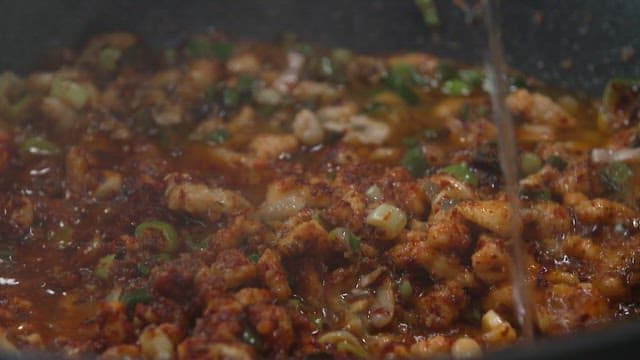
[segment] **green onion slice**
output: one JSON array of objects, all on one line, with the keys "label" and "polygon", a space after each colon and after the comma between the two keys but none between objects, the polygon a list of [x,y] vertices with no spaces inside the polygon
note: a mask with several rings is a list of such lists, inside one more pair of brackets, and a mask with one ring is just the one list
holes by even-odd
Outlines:
[{"label": "green onion slice", "polygon": [[155,220],[147,221],[142,223],[137,226],[134,232],[135,237],[140,239],[144,236],[147,231],[156,231],[161,232],[165,240],[160,247],[163,252],[170,253],[175,251],[179,245],[178,240],[178,236],[176,231],[174,227],[170,224],[166,222]]},{"label": "green onion slice", "polygon": [[467,183],[474,186],[478,186],[479,182],[477,175],[464,163],[457,164],[451,165],[441,169],[440,172],[448,174],[459,180]]}]

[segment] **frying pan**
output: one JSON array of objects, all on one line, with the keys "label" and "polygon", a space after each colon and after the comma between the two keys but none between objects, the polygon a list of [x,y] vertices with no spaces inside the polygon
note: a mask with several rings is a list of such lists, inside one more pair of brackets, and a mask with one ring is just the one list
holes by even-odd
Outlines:
[{"label": "frying pan", "polygon": [[[469,63],[483,64],[485,54],[486,35],[471,0],[466,1],[469,11],[462,11],[461,6],[465,1],[435,0],[442,23],[436,27],[427,29],[412,0],[334,0],[312,1],[288,0],[195,0],[189,1],[167,0],[70,0],[60,1],[38,0],[20,1],[0,0],[0,70],[11,70],[23,73],[38,68],[40,58],[47,49],[63,46],[79,46],[93,34],[113,30],[125,30],[140,34],[152,47],[176,46],[191,33],[220,28],[240,39],[273,40],[283,32],[293,32],[302,39],[319,45],[347,47],[363,53],[381,53],[405,50],[424,51]],[[501,3],[502,31],[509,66],[554,85],[597,96],[611,77],[640,77],[640,67],[635,60],[640,53],[640,2],[628,0],[539,0],[512,0]],[[640,341],[640,322],[614,325],[604,330],[589,332],[517,346],[491,354],[489,358],[510,359],[637,358],[635,347]]]}]

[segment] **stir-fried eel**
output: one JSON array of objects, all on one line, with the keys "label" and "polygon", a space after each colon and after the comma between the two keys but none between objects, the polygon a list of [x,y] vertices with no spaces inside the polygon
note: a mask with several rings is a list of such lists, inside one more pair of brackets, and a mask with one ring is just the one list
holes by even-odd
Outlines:
[{"label": "stir-fried eel", "polygon": [[[514,344],[522,337],[512,301],[511,212],[505,195],[491,107],[482,70],[458,65],[420,52],[365,57],[342,49],[319,49],[291,39],[277,44],[231,42],[218,34],[195,36],[177,49],[150,49],[130,33],[96,35],[80,51],[66,50],[44,69],[22,76],[5,71],[0,78],[0,348],[10,352],[46,351],[72,358],[94,354],[106,359],[408,358],[450,355],[460,359]],[[516,122],[520,163],[521,229],[526,249],[525,271],[532,289],[534,329],[539,336],[554,336],[638,317],[640,273],[640,242],[638,202],[638,84],[629,80],[612,82],[602,102],[558,91],[514,74],[506,103]]]}]

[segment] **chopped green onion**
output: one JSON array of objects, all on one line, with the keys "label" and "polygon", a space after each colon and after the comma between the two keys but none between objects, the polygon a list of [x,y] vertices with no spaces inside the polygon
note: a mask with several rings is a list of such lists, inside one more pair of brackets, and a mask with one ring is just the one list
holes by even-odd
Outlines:
[{"label": "chopped green onion", "polygon": [[122,55],[122,51],[120,49],[113,47],[107,47],[102,49],[98,55],[98,65],[101,69],[110,71],[116,69],[118,62]]},{"label": "chopped green onion", "polygon": [[94,275],[99,278],[103,280],[107,280],[110,276],[111,268],[115,259],[115,254],[110,254],[101,258],[98,262],[94,270]]},{"label": "chopped green onion", "polygon": [[359,252],[361,247],[361,241],[360,237],[356,236],[356,235],[349,231],[348,233],[347,231],[347,241],[351,249],[355,252]]},{"label": "chopped green onion", "polygon": [[248,257],[253,263],[257,263],[259,261],[260,255],[256,253],[253,253],[248,256]]},{"label": "chopped green onion", "polygon": [[425,85],[427,82],[423,76],[413,65],[400,63],[402,64],[397,64],[391,67],[387,80],[393,85],[398,86],[402,86]]},{"label": "chopped green onion", "polygon": [[476,69],[463,69],[458,71],[458,75],[460,79],[467,84],[472,87],[476,87],[481,86],[485,78],[484,72],[480,70]]},{"label": "chopped green onion", "polygon": [[452,64],[448,62],[444,62],[440,64],[439,64],[436,70],[436,79],[441,83],[443,83],[448,80],[453,79],[457,77],[458,72],[455,66]]},{"label": "chopped green onion", "polygon": [[482,319],[483,315],[481,309],[477,308],[478,307],[473,307],[470,311],[468,315],[469,319],[473,322],[476,323],[480,323]]},{"label": "chopped green onion", "polygon": [[374,201],[382,200],[383,196],[382,190],[375,184],[371,186],[366,190],[365,194],[369,200]]},{"label": "chopped green onion", "polygon": [[208,87],[204,95],[203,99],[205,103],[209,103],[221,98],[223,106],[230,108],[235,108],[253,92],[254,88],[255,80],[253,77],[246,75],[240,75],[237,80],[237,84],[234,86],[226,86],[223,84],[213,84]]},{"label": "chopped green onion", "polygon": [[620,162],[612,162],[605,167],[602,171],[602,179],[604,183],[611,191],[620,192],[626,190],[628,185],[634,174],[631,168],[627,164]]},{"label": "chopped green onion", "polygon": [[384,80],[386,87],[390,90],[394,92],[406,101],[409,105],[415,105],[418,103],[419,99],[417,95],[412,88],[414,85],[424,85],[426,82],[420,73],[412,65],[406,64],[397,64],[390,68],[388,73]]},{"label": "chopped green onion", "polygon": [[224,61],[228,59],[231,55],[233,51],[233,45],[230,43],[226,43],[218,42],[212,44],[210,50],[211,48],[211,53],[217,58],[220,60]]},{"label": "chopped green onion", "polygon": [[444,82],[441,88],[441,92],[446,95],[453,96],[467,96],[471,94],[473,90],[472,86],[460,79],[452,79]]},{"label": "chopped green onion", "polygon": [[352,251],[356,252],[360,252],[361,243],[361,239],[349,230],[345,228],[341,227],[337,227],[329,232],[329,239],[335,241],[339,241],[348,246]]},{"label": "chopped green onion", "polygon": [[537,172],[542,168],[543,164],[542,160],[537,154],[530,152],[523,152],[520,157],[520,169],[523,175],[526,176],[533,174]]},{"label": "chopped green onion", "polygon": [[567,165],[566,161],[559,156],[555,155],[553,155],[546,159],[546,163],[552,166],[558,170],[562,171],[566,169]]},{"label": "chopped green onion", "polygon": [[232,88],[226,87],[222,92],[222,97],[224,106],[232,108],[237,107],[240,102],[241,95],[237,88]]},{"label": "chopped green onion", "polygon": [[88,102],[90,95],[90,90],[85,86],[73,81],[60,79],[53,81],[50,92],[52,96],[56,97],[66,102],[76,109],[81,109]]},{"label": "chopped green onion", "polygon": [[440,25],[440,19],[439,15],[438,10],[434,1],[432,0],[415,0],[415,4],[420,10],[422,14],[423,20],[428,27],[434,27]]},{"label": "chopped green onion", "polygon": [[[436,73],[436,77],[439,81],[441,85],[440,91],[445,95],[454,96],[468,96],[483,83],[485,77],[483,71],[476,69],[466,69],[458,70],[450,64],[445,63],[440,65]],[[470,110],[468,105],[461,109],[462,116],[466,118],[470,115]]]},{"label": "chopped green onion", "polygon": [[520,75],[513,75],[515,76],[510,76],[509,81],[511,85],[510,87],[512,88],[519,89],[528,89],[529,85],[527,80],[524,76]]},{"label": "chopped green onion", "polygon": [[407,104],[412,105],[416,105],[419,103],[419,99],[417,95],[413,89],[407,86],[404,86],[393,89],[394,92],[404,100]]},{"label": "chopped green onion", "polygon": [[217,129],[213,131],[207,136],[207,142],[213,144],[221,144],[225,142],[230,136],[230,134],[228,130],[224,129]]},{"label": "chopped green onion", "polygon": [[20,152],[24,154],[39,155],[47,156],[51,155],[55,155],[60,153],[60,148],[56,145],[49,141],[43,138],[39,137],[32,137],[23,141],[20,147]]},{"label": "chopped green onion", "polygon": [[134,233],[135,237],[139,239],[143,237],[149,231],[155,231],[159,232],[163,235],[164,241],[160,244],[160,248],[162,252],[169,253],[174,252],[178,247],[178,236],[176,231],[174,227],[170,224],[162,221],[153,220],[151,221],[146,221],[142,223],[137,226]]},{"label": "chopped green onion", "polygon": [[237,88],[240,93],[248,93],[252,91],[254,87],[256,80],[256,79],[248,75],[243,74],[241,75],[240,75],[238,79]]},{"label": "chopped green onion", "polygon": [[122,294],[120,297],[120,301],[128,308],[133,308],[136,304],[141,303],[146,304],[152,301],[152,297],[148,289],[144,288],[133,290]]},{"label": "chopped green onion", "polygon": [[384,203],[372,210],[368,215],[366,219],[366,223],[384,231],[387,238],[392,239],[399,235],[407,223],[407,216],[402,210],[393,205],[386,203]]},{"label": "chopped green onion", "polygon": [[480,183],[477,176],[465,163],[450,165],[442,169],[438,172],[446,173],[461,181],[465,182],[471,185],[476,186]]},{"label": "chopped green onion", "polygon": [[419,146],[421,145],[418,139],[414,137],[406,137],[402,139],[403,146],[404,145],[408,147],[414,147]]},{"label": "chopped green onion", "polygon": [[138,272],[141,276],[146,277],[150,275],[150,271],[149,267],[141,263],[136,264],[136,268]]},{"label": "chopped green onion", "polygon": [[213,56],[222,61],[226,61],[231,55],[233,51],[233,46],[231,43],[221,42],[213,42],[205,38],[198,37],[190,40],[185,47],[188,55],[192,57],[208,57]]},{"label": "chopped green onion", "polygon": [[428,168],[427,160],[422,150],[421,146],[413,146],[407,149],[403,157],[399,163],[406,168],[413,177],[417,178],[423,176]]},{"label": "chopped green onion", "polygon": [[205,57],[211,55],[211,45],[209,41],[205,39],[201,38],[192,38],[187,44],[185,48],[188,54],[193,57]]},{"label": "chopped green onion", "polygon": [[258,349],[261,349],[263,344],[261,339],[257,333],[250,327],[247,326],[244,331],[242,335],[242,340],[246,343]]},{"label": "chopped green onion", "polygon": [[319,61],[319,67],[320,73],[323,77],[328,78],[332,77],[335,73],[336,72],[335,65],[330,57],[321,57]]},{"label": "chopped green onion", "polygon": [[411,282],[407,279],[403,279],[399,285],[398,290],[398,292],[400,296],[403,300],[409,300],[413,292],[413,288]]}]

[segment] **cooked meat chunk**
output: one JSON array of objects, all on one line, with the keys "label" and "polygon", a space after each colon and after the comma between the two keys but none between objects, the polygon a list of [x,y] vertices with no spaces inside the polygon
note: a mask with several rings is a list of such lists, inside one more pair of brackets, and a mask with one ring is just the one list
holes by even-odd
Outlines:
[{"label": "cooked meat chunk", "polygon": [[165,178],[166,184],[165,194],[168,209],[184,211],[194,215],[206,217],[211,220],[217,220],[223,215],[238,211],[248,210],[251,206],[247,200],[237,193],[227,190],[219,188],[212,188],[203,183],[193,182],[190,176],[185,174],[170,174]]},{"label": "cooked meat chunk", "polygon": [[521,115],[528,121],[534,123],[539,123],[548,124],[560,128],[575,127],[577,123],[576,119],[568,113],[561,107],[555,103],[548,97],[539,93],[531,93],[523,88],[514,92],[507,97],[506,102],[510,110],[516,114]]}]

